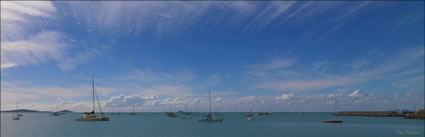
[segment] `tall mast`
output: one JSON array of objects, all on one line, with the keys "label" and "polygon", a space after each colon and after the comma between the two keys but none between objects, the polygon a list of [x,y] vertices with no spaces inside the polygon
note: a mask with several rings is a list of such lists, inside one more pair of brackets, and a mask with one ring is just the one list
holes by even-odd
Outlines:
[{"label": "tall mast", "polygon": [[416,104],[414,104],[414,112],[416,112]]},{"label": "tall mast", "polygon": [[94,78],[92,78],[92,89],[93,103],[93,112],[95,112],[95,99],[94,86]]},{"label": "tall mast", "polygon": [[209,112],[211,115],[211,95],[209,90]]},{"label": "tall mast", "polygon": [[15,115],[16,115],[18,111],[17,112],[18,108],[18,104],[16,100],[16,104],[15,113],[14,111]]},{"label": "tall mast", "polygon": [[264,101],[263,99],[261,106],[261,112],[264,112],[263,108],[264,102]]},{"label": "tall mast", "polygon": [[334,98],[334,111],[336,114],[336,95]]}]

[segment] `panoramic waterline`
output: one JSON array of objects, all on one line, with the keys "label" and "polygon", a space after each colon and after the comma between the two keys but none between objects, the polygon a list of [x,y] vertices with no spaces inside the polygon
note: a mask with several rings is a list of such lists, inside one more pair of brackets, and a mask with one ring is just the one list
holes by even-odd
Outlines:
[{"label": "panoramic waterline", "polygon": [[[424,134],[424,120],[411,120],[398,117],[362,117],[340,116],[333,116],[332,113],[273,113],[267,116],[254,116],[254,121],[248,121],[245,113],[222,113],[212,116],[225,119],[220,123],[204,123],[197,121],[204,116],[192,116],[188,115],[191,119],[182,119],[180,118],[187,115],[177,114],[181,117],[175,118],[168,117],[163,113],[138,113],[135,115],[128,115],[128,113],[120,113],[120,115],[108,113],[104,114],[112,120],[105,122],[88,122],[74,121],[74,119],[81,116],[81,113],[69,113],[59,116],[51,116],[47,113],[23,113],[22,120],[15,121],[11,119],[12,113],[1,113],[1,136],[4,137],[124,137],[165,137],[169,136],[182,137],[228,136],[241,136],[248,137],[271,136],[306,137],[312,136],[321,137],[336,137],[340,136],[353,137],[372,137],[381,136],[392,137],[403,136],[422,137]],[[323,121],[328,119],[340,119],[344,121],[343,123],[324,123]]]}]

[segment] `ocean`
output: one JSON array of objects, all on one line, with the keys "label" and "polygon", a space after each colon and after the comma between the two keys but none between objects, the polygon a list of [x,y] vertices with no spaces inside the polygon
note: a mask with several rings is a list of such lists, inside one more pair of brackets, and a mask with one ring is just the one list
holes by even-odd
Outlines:
[{"label": "ocean", "polygon": [[[74,119],[81,116],[81,113],[69,113],[59,116],[51,116],[47,113],[23,113],[22,120],[13,121],[11,117],[13,113],[7,113],[3,112],[1,115],[1,137],[424,137],[424,120],[417,120],[405,119],[398,117],[363,117],[341,116],[333,116],[332,113],[304,113],[303,115],[299,113],[280,113],[276,112],[268,116],[258,116],[252,121],[248,121],[244,113],[222,113],[213,117],[223,118],[225,122],[217,123],[203,123],[198,121],[203,116],[192,116],[192,119],[169,118],[163,113],[137,113],[137,115],[128,115],[128,113],[121,113],[121,115],[116,115],[106,114],[111,120],[106,122],[100,122],[74,121]],[[344,123],[324,123],[323,121],[329,119],[341,119]]]}]

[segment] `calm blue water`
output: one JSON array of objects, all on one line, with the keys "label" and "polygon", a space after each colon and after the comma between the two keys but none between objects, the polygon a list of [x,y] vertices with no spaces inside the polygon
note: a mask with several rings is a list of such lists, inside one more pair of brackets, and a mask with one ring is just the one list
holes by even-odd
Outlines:
[{"label": "calm blue water", "polygon": [[[255,117],[255,121],[247,121],[244,113],[226,113],[214,116],[224,118],[224,122],[220,123],[204,123],[198,122],[201,116],[195,116],[191,119],[167,118],[164,113],[138,113],[135,117],[122,112],[121,115],[107,115],[112,119],[107,122],[93,122],[73,121],[82,114],[78,113],[70,113],[57,117],[51,116],[46,113],[24,113],[23,120],[15,121],[11,119],[12,113],[1,113],[1,137],[403,137],[424,137],[424,120],[409,120],[401,118],[371,117],[342,117],[332,116],[331,113],[308,113],[304,115],[298,115],[298,113],[292,113],[286,114],[274,113],[270,116]],[[324,123],[323,120],[334,118],[345,120],[340,124],[336,124]]]}]

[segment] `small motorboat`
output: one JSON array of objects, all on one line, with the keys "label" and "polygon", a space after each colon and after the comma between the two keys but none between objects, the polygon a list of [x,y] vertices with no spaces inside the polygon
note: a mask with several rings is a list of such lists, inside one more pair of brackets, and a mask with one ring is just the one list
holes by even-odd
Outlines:
[{"label": "small motorboat", "polygon": [[250,121],[254,120],[254,116],[253,116],[252,112],[248,112],[250,113],[246,113],[248,114],[246,115],[248,120]]}]

